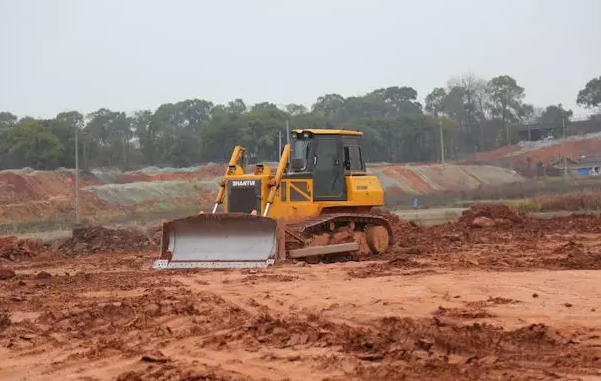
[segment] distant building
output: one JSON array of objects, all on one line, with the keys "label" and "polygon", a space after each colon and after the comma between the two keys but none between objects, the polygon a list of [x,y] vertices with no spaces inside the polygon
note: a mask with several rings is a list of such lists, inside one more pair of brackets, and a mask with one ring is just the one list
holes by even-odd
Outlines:
[{"label": "distant building", "polygon": [[601,171],[601,157],[587,157],[579,159],[574,165],[569,166],[571,172],[577,175],[586,176],[592,176],[590,175],[596,176],[600,175]]},{"label": "distant building", "polygon": [[517,127],[519,139],[521,141],[538,141],[549,137],[553,137],[554,130],[554,126],[540,123],[533,123],[535,124],[521,125]]},{"label": "distant building", "polygon": [[579,176],[599,176],[601,173],[601,157],[597,156],[598,157],[585,157],[578,160],[566,159],[564,162],[564,159],[558,159],[554,161],[551,164],[553,167],[558,169],[564,173],[566,165],[568,168],[568,172]]},{"label": "distant building", "polygon": [[558,171],[559,174],[566,172],[565,168],[567,165],[567,172],[577,175],[584,176],[596,175],[600,175],[601,171],[601,157],[584,157],[578,160],[574,160],[570,158],[564,158],[559,157],[550,163],[550,167]]},{"label": "distant building", "polygon": [[[516,127],[517,133],[520,141],[536,141],[543,140],[546,138],[559,138],[563,137],[563,132],[561,126],[555,126],[551,124],[537,123],[532,123],[530,124],[521,125]],[[590,133],[601,132],[601,119],[587,119],[585,120],[571,120],[566,127],[566,136],[582,135]],[[559,136],[555,136],[558,132]]]}]

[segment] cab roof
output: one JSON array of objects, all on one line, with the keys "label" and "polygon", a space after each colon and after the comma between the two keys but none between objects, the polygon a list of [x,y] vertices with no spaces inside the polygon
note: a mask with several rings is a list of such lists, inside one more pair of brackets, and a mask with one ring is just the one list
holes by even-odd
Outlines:
[{"label": "cab roof", "polygon": [[349,135],[358,136],[363,135],[363,132],[357,131],[344,130],[336,129],[296,129],[291,131],[294,132],[298,134],[301,134],[305,132],[309,132],[313,134],[319,135],[323,135],[327,134],[332,135],[332,134],[337,135]]}]

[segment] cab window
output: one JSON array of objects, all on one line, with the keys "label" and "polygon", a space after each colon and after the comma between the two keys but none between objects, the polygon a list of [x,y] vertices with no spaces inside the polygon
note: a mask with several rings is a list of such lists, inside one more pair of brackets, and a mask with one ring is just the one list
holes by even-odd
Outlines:
[{"label": "cab window", "polygon": [[304,170],[308,167],[310,162],[311,144],[311,139],[305,140],[296,140],[294,144],[293,155],[292,153],[292,158],[297,159],[305,159],[305,167],[302,169]]},{"label": "cab window", "polygon": [[359,146],[344,146],[344,157],[345,169],[351,171],[363,171],[364,169],[361,153],[361,150]]}]

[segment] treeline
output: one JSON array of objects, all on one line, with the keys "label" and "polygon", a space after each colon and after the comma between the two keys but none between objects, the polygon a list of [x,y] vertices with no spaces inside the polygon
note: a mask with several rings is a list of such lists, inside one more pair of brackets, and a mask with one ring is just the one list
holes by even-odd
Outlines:
[{"label": "treeline", "polygon": [[[193,99],[164,104],[154,110],[143,110],[131,114],[102,108],[87,115],[74,111],[61,113],[52,119],[19,118],[9,112],[0,112],[0,169],[31,167],[37,169],[73,168],[75,164],[75,129],[78,129],[78,148],[82,168],[113,167],[128,169],[149,165],[178,167],[213,161],[227,161],[234,145],[243,145],[256,160],[276,160],[278,156],[278,135],[288,121],[291,128],[340,128],[364,131],[364,155],[368,161],[411,162],[432,162],[441,160],[441,141],[447,160],[459,155],[490,150],[519,141],[516,126],[532,123],[543,123],[552,127],[556,136],[562,136],[564,123],[572,117],[572,111],[564,109],[561,104],[538,108],[524,102],[525,90],[512,77],[504,75],[487,80],[467,74],[450,80],[446,86],[433,89],[425,98],[424,104],[419,102],[417,91],[411,87],[399,86],[377,89],[362,96],[344,97],[338,94],[324,94],[310,108],[297,104],[290,104],[282,108],[268,102],[247,106],[241,98],[225,104],[215,104],[207,100]],[[598,112],[601,106],[601,76],[588,82],[577,95],[577,103]]]}]

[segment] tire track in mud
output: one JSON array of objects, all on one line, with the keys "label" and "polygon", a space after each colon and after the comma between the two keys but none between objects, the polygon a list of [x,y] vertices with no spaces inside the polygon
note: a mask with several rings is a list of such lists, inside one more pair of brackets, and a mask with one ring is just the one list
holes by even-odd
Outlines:
[{"label": "tire track in mud", "polygon": [[[598,351],[574,345],[575,341],[542,324],[535,324],[512,331],[505,331],[501,328],[486,324],[477,323],[461,326],[446,323],[437,318],[416,320],[408,318],[386,317],[371,322],[372,327],[368,329],[333,323],[315,316],[307,316],[304,320],[290,316],[276,317],[269,315],[263,315],[255,318],[249,323],[230,332],[205,339],[203,345],[215,350],[229,350],[240,345],[248,351],[257,351],[265,346],[277,349],[292,348],[301,353],[310,348],[327,348],[338,356],[350,356],[358,366],[367,369],[386,368],[392,366],[403,369],[404,376],[452,377],[456,379],[468,379],[482,372],[515,371],[521,369],[541,372],[548,371],[587,374],[596,374],[596,370],[601,364]],[[403,379],[400,373],[395,379]],[[491,379],[499,375],[490,374]]]}]

